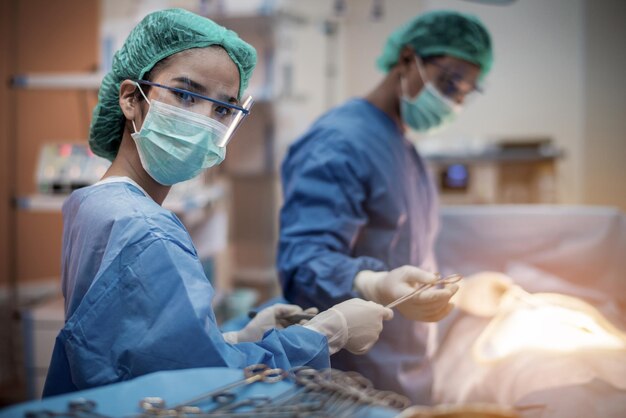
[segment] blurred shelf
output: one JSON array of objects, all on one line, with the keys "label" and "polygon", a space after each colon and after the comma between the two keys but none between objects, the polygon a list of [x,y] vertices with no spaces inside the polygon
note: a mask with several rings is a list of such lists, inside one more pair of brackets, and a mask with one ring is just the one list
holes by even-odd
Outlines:
[{"label": "blurred shelf", "polygon": [[55,195],[33,194],[33,195],[18,197],[16,200],[18,210],[19,209],[36,212],[56,212],[61,210],[63,203],[68,196],[69,195]]},{"label": "blurred shelf", "polygon": [[444,164],[456,163],[491,162],[497,163],[504,162],[535,162],[553,160],[558,159],[564,156],[564,152],[557,149],[550,149],[548,150],[543,150],[539,152],[534,150],[516,150],[496,151],[480,153],[423,153],[422,156],[426,161]]},{"label": "blurred shelf", "polygon": [[104,73],[41,73],[19,74],[14,76],[12,80],[12,86],[16,88],[25,89],[58,89],[65,90],[69,89],[90,90],[96,90],[100,88]]},{"label": "blurred shelf", "polygon": [[[202,208],[221,199],[225,194],[225,189],[223,185],[219,184],[211,187],[205,187],[193,193],[188,193],[179,196],[175,195],[169,196],[164,203],[163,207],[176,213],[184,213],[196,209]],[[61,211],[62,205],[69,195],[65,194],[57,195],[34,194],[28,196],[18,197],[16,201],[18,209],[34,212],[57,212]]]},{"label": "blurred shelf", "polygon": [[[47,277],[36,280],[21,282],[17,285],[16,292],[16,301],[19,306],[26,306],[38,301],[44,300],[61,294],[60,280],[59,277]],[[0,284],[0,306],[8,307],[8,304],[12,295],[12,289],[6,284]]]}]

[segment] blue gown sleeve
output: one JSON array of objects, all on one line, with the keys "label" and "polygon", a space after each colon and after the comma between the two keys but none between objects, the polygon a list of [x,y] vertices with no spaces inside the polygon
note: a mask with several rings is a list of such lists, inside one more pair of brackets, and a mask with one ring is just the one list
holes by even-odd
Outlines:
[{"label": "blue gown sleeve", "polygon": [[136,253],[130,251],[107,265],[100,273],[89,291],[60,334],[57,343],[62,342],[71,370],[72,383],[78,390],[118,381],[161,370],[214,366],[240,368],[257,362],[286,369],[303,364],[318,368],[329,367],[329,355],[325,336],[299,326],[293,326],[283,330],[268,331],[260,342],[231,345],[225,342],[217,325],[211,306],[213,290],[202,269],[199,260],[184,245],[166,238],[158,238],[149,243],[140,243],[144,247]]},{"label": "blue gown sleeve", "polygon": [[386,270],[387,266],[380,260],[369,257],[355,257],[350,253],[361,228],[369,221],[364,205],[368,195],[368,162],[342,138],[340,132],[320,131],[312,132],[313,138],[309,138],[310,149],[291,150],[282,167],[282,178],[284,201],[280,216],[281,223],[277,263],[281,283],[285,297],[292,302],[304,307],[315,306],[321,309],[327,309],[338,302],[358,296],[353,290],[353,279],[360,270]]}]

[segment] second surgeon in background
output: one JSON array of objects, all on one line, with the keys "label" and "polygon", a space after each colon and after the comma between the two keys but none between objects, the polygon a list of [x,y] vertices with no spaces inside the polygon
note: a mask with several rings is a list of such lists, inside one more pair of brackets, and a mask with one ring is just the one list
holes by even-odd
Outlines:
[{"label": "second surgeon in background", "polygon": [[[385,305],[409,292],[417,285],[434,281],[436,268],[433,247],[438,228],[438,207],[436,191],[422,159],[405,135],[406,126],[420,132],[426,132],[449,123],[465,103],[467,96],[475,92],[479,81],[490,69],[492,61],[491,41],[487,30],[477,18],[452,11],[435,11],[414,18],[391,35],[378,62],[379,67],[388,74],[365,98],[353,99],[323,115],[290,149],[282,168],[284,203],[282,207],[278,267],[285,297],[293,303],[325,309],[338,302],[357,296]],[[439,321],[453,308],[449,300],[458,289],[454,284],[440,289],[429,289],[397,307],[400,313],[384,329],[377,344],[363,357],[340,352],[332,358],[332,367],[360,372],[373,381],[378,388],[404,393],[417,403],[430,404],[431,366],[426,357],[428,336],[427,322]]]}]

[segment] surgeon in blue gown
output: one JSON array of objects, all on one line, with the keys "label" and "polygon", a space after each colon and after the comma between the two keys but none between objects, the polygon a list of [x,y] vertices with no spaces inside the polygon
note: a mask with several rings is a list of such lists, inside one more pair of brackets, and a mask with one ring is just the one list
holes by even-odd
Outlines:
[{"label": "surgeon in blue gown", "polygon": [[[425,133],[449,123],[466,102],[467,96],[476,93],[480,81],[491,67],[492,55],[490,36],[483,24],[473,16],[450,11],[435,11],[415,17],[389,37],[377,64],[387,75],[366,97],[352,99],[321,116],[290,148],[282,166],[282,180],[284,200],[280,218],[280,237],[277,261],[284,296],[289,301],[305,307],[314,306],[323,309],[341,301],[358,296],[384,305],[410,292],[415,286],[436,280],[437,265],[432,251],[438,226],[438,207],[436,189],[418,152],[405,135],[407,128]],[[343,351],[330,358],[333,367],[361,372],[380,388],[403,393],[419,404],[429,404],[432,375],[427,355],[429,335],[427,322],[435,322],[446,316],[454,305],[449,301],[457,289],[456,284],[429,289],[397,307],[399,313],[383,330],[379,340],[366,355],[357,357]]]},{"label": "surgeon in blue gown", "polygon": [[90,131],[90,149],[113,162],[100,182],[74,192],[63,205],[62,289],[65,297],[66,323],[57,338],[44,390],[44,397],[126,380],[155,371],[212,366],[242,368],[257,362],[286,369],[296,366],[329,367],[329,355],[343,348],[355,353],[365,353],[378,338],[384,320],[393,317],[393,311],[375,303],[356,298],[320,313],[306,324],[284,327],[288,315],[303,312],[299,306],[280,304],[263,310],[241,330],[222,334],[210,305],[215,292],[205,275],[188,232],[176,216],[161,206],[173,184],[190,179],[223,160],[233,131],[249,111],[251,101],[241,98],[256,62],[256,51],[234,33],[203,17],[179,9],[167,9],[150,14],[141,21],[115,56],[112,69],[103,80]]}]

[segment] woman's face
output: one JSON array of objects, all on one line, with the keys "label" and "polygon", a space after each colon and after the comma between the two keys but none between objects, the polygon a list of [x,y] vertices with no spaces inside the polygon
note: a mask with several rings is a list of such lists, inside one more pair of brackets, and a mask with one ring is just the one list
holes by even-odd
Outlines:
[{"label": "woman's face", "polygon": [[240,81],[238,68],[225,50],[220,47],[214,46],[212,47],[190,49],[170,56],[162,65],[157,65],[150,74],[150,82],[178,89],[184,91],[176,91],[155,86],[151,86],[147,95],[148,99],[155,100],[215,119],[226,125],[231,114],[231,109],[214,102],[202,99],[195,95],[185,94],[185,91],[227,103],[238,105],[238,96]]}]

